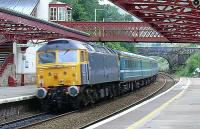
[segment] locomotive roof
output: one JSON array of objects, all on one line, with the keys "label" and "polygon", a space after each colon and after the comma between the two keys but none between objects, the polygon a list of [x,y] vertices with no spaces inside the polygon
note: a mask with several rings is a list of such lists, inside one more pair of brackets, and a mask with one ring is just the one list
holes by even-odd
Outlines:
[{"label": "locomotive roof", "polygon": [[64,39],[56,39],[58,40],[54,40],[50,41],[38,50],[38,52],[44,51],[59,50],[63,50],[76,49],[74,50],[79,49],[85,49],[89,51],[90,52],[96,52],[110,54],[117,54],[114,51],[108,48],[101,45],[99,45],[95,43],[87,42],[88,43],[77,41],[78,40]]},{"label": "locomotive roof", "polygon": [[58,39],[50,41],[39,49],[38,52],[46,51],[57,50],[64,50],[75,49],[73,50],[80,49],[85,49],[89,51],[90,52],[97,52],[111,54],[117,54],[117,53],[122,56],[133,57],[144,59],[155,61],[156,61],[155,59],[148,57],[127,52],[123,52],[118,50],[113,50],[109,48],[102,45],[90,42],[87,42],[87,43],[75,40],[67,39]]},{"label": "locomotive roof", "polygon": [[82,45],[82,42],[68,39],[56,39],[58,40],[54,40],[50,41],[39,49],[38,52],[52,50],[62,50],[77,49],[86,49],[86,47]]}]

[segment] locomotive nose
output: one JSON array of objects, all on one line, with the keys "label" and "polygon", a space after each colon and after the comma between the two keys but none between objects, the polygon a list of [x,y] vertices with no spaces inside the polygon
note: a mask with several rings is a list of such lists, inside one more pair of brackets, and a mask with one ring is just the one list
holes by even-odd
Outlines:
[{"label": "locomotive nose", "polygon": [[47,94],[47,90],[43,88],[39,88],[36,93],[36,96],[40,99],[44,99],[45,98]]}]

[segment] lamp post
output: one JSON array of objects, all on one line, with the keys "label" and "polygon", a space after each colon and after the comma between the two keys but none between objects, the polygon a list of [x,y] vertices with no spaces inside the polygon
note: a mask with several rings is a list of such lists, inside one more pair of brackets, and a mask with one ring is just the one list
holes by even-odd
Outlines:
[{"label": "lamp post", "polygon": [[[103,10],[105,9],[95,9],[95,23],[97,20],[97,11]],[[103,20],[104,22],[104,17]]]}]

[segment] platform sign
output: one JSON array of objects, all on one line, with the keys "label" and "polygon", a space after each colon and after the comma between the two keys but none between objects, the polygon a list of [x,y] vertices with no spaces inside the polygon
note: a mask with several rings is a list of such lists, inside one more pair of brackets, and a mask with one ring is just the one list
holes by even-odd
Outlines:
[{"label": "platform sign", "polygon": [[196,8],[200,6],[200,0],[191,0],[193,6]]}]

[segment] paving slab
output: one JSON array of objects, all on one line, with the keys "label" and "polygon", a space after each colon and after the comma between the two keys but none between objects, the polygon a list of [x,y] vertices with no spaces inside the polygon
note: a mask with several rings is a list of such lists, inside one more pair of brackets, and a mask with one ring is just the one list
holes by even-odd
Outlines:
[{"label": "paving slab", "polygon": [[143,103],[132,108],[117,115],[107,119],[87,128],[88,129],[94,128],[99,129],[200,129],[200,84],[200,79],[196,78],[181,78],[179,82],[172,88],[166,92],[147,101],[143,102]]},{"label": "paving slab", "polygon": [[37,89],[35,85],[27,85],[29,86],[25,86],[11,87],[0,87],[0,104],[12,102],[24,100],[33,98],[34,96],[35,98],[36,89]]}]

